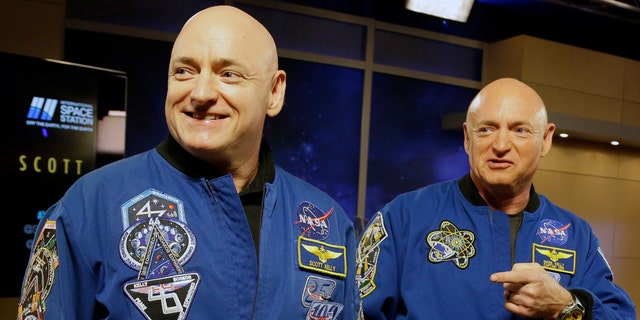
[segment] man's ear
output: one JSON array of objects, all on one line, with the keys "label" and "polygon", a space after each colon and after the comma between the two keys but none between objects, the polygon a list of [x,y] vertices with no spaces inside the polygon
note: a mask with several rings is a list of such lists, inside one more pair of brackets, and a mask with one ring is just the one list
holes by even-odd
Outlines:
[{"label": "man's ear", "polygon": [[554,123],[550,123],[548,124],[547,124],[541,147],[541,157],[544,157],[550,150],[552,145],[552,141],[553,137],[556,127]]},{"label": "man's ear", "polygon": [[285,71],[281,70],[277,70],[274,76],[273,75],[271,94],[271,100],[269,106],[267,110],[267,116],[273,117],[279,114],[283,107],[286,89],[286,75]]},{"label": "man's ear", "polygon": [[464,142],[464,148],[466,153],[469,154],[470,141],[468,140],[470,139],[467,124],[465,121],[463,124]]}]

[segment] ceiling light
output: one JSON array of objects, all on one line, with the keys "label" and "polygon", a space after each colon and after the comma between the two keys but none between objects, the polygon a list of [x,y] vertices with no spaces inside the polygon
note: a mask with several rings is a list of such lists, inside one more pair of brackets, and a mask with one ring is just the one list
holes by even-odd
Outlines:
[{"label": "ceiling light", "polygon": [[466,22],[473,4],[473,0],[407,0],[406,7],[409,10],[422,13],[460,22]]},{"label": "ceiling light", "polygon": [[562,138],[567,138],[569,136],[568,133],[561,133],[558,135]]},{"label": "ceiling light", "polygon": [[619,142],[614,140],[610,142],[610,144],[615,146],[619,145]]}]

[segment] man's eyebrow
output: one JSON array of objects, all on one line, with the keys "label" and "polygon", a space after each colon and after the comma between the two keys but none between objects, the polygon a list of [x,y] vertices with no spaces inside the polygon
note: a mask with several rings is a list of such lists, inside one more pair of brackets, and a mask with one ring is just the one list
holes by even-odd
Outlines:
[{"label": "man's eyebrow", "polygon": [[236,66],[243,67],[246,65],[236,59],[226,58],[216,58],[211,61],[211,64],[215,66],[219,67]]},{"label": "man's eyebrow", "polygon": [[182,57],[178,57],[172,60],[172,64],[178,63],[189,64],[194,64],[195,62],[196,61],[192,58],[184,56],[180,56]]},{"label": "man's eyebrow", "polygon": [[[241,66],[245,65],[236,59],[226,58],[214,58],[207,62],[216,67],[237,66]],[[188,64],[198,64],[196,59],[186,56],[181,56],[173,60],[174,62]]]}]

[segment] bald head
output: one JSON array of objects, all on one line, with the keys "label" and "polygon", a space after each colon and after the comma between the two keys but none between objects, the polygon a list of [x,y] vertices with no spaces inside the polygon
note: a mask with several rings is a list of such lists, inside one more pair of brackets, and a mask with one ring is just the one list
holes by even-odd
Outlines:
[{"label": "bald head", "polygon": [[470,103],[467,113],[467,123],[477,114],[480,108],[487,106],[501,107],[500,110],[506,113],[522,111],[532,112],[534,116],[531,120],[533,124],[541,130],[547,125],[547,114],[545,106],[540,96],[530,87],[526,84],[514,78],[501,78],[490,83],[483,88]]},{"label": "bald head", "polygon": [[200,47],[201,53],[206,53],[206,46],[216,46],[216,58],[226,59],[227,56],[239,61],[255,61],[257,66],[261,66],[263,71],[274,71],[278,69],[278,59],[275,41],[267,29],[257,20],[245,12],[235,7],[226,5],[220,5],[207,8],[200,11],[194,15],[185,23],[176,39],[172,52],[172,60],[176,57],[181,55],[184,48]]}]

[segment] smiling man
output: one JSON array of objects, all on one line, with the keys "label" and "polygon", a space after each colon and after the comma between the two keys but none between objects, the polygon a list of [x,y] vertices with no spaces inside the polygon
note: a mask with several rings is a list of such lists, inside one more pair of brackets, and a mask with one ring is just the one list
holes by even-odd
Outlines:
[{"label": "smiling man", "polygon": [[278,115],[283,106],[286,86],[286,72],[279,69],[275,42],[264,26],[246,13],[232,6],[215,6],[200,11],[185,23],[174,44],[169,65],[165,115],[170,135],[156,148],[113,163],[82,176],[57,203],[48,209],[39,226],[25,278],[18,313],[18,319],[334,319],[354,320],[359,317],[359,297],[355,279],[356,238],[353,224],[338,203],[322,191],[289,173],[274,163],[270,148],[262,136],[265,118]]}]

